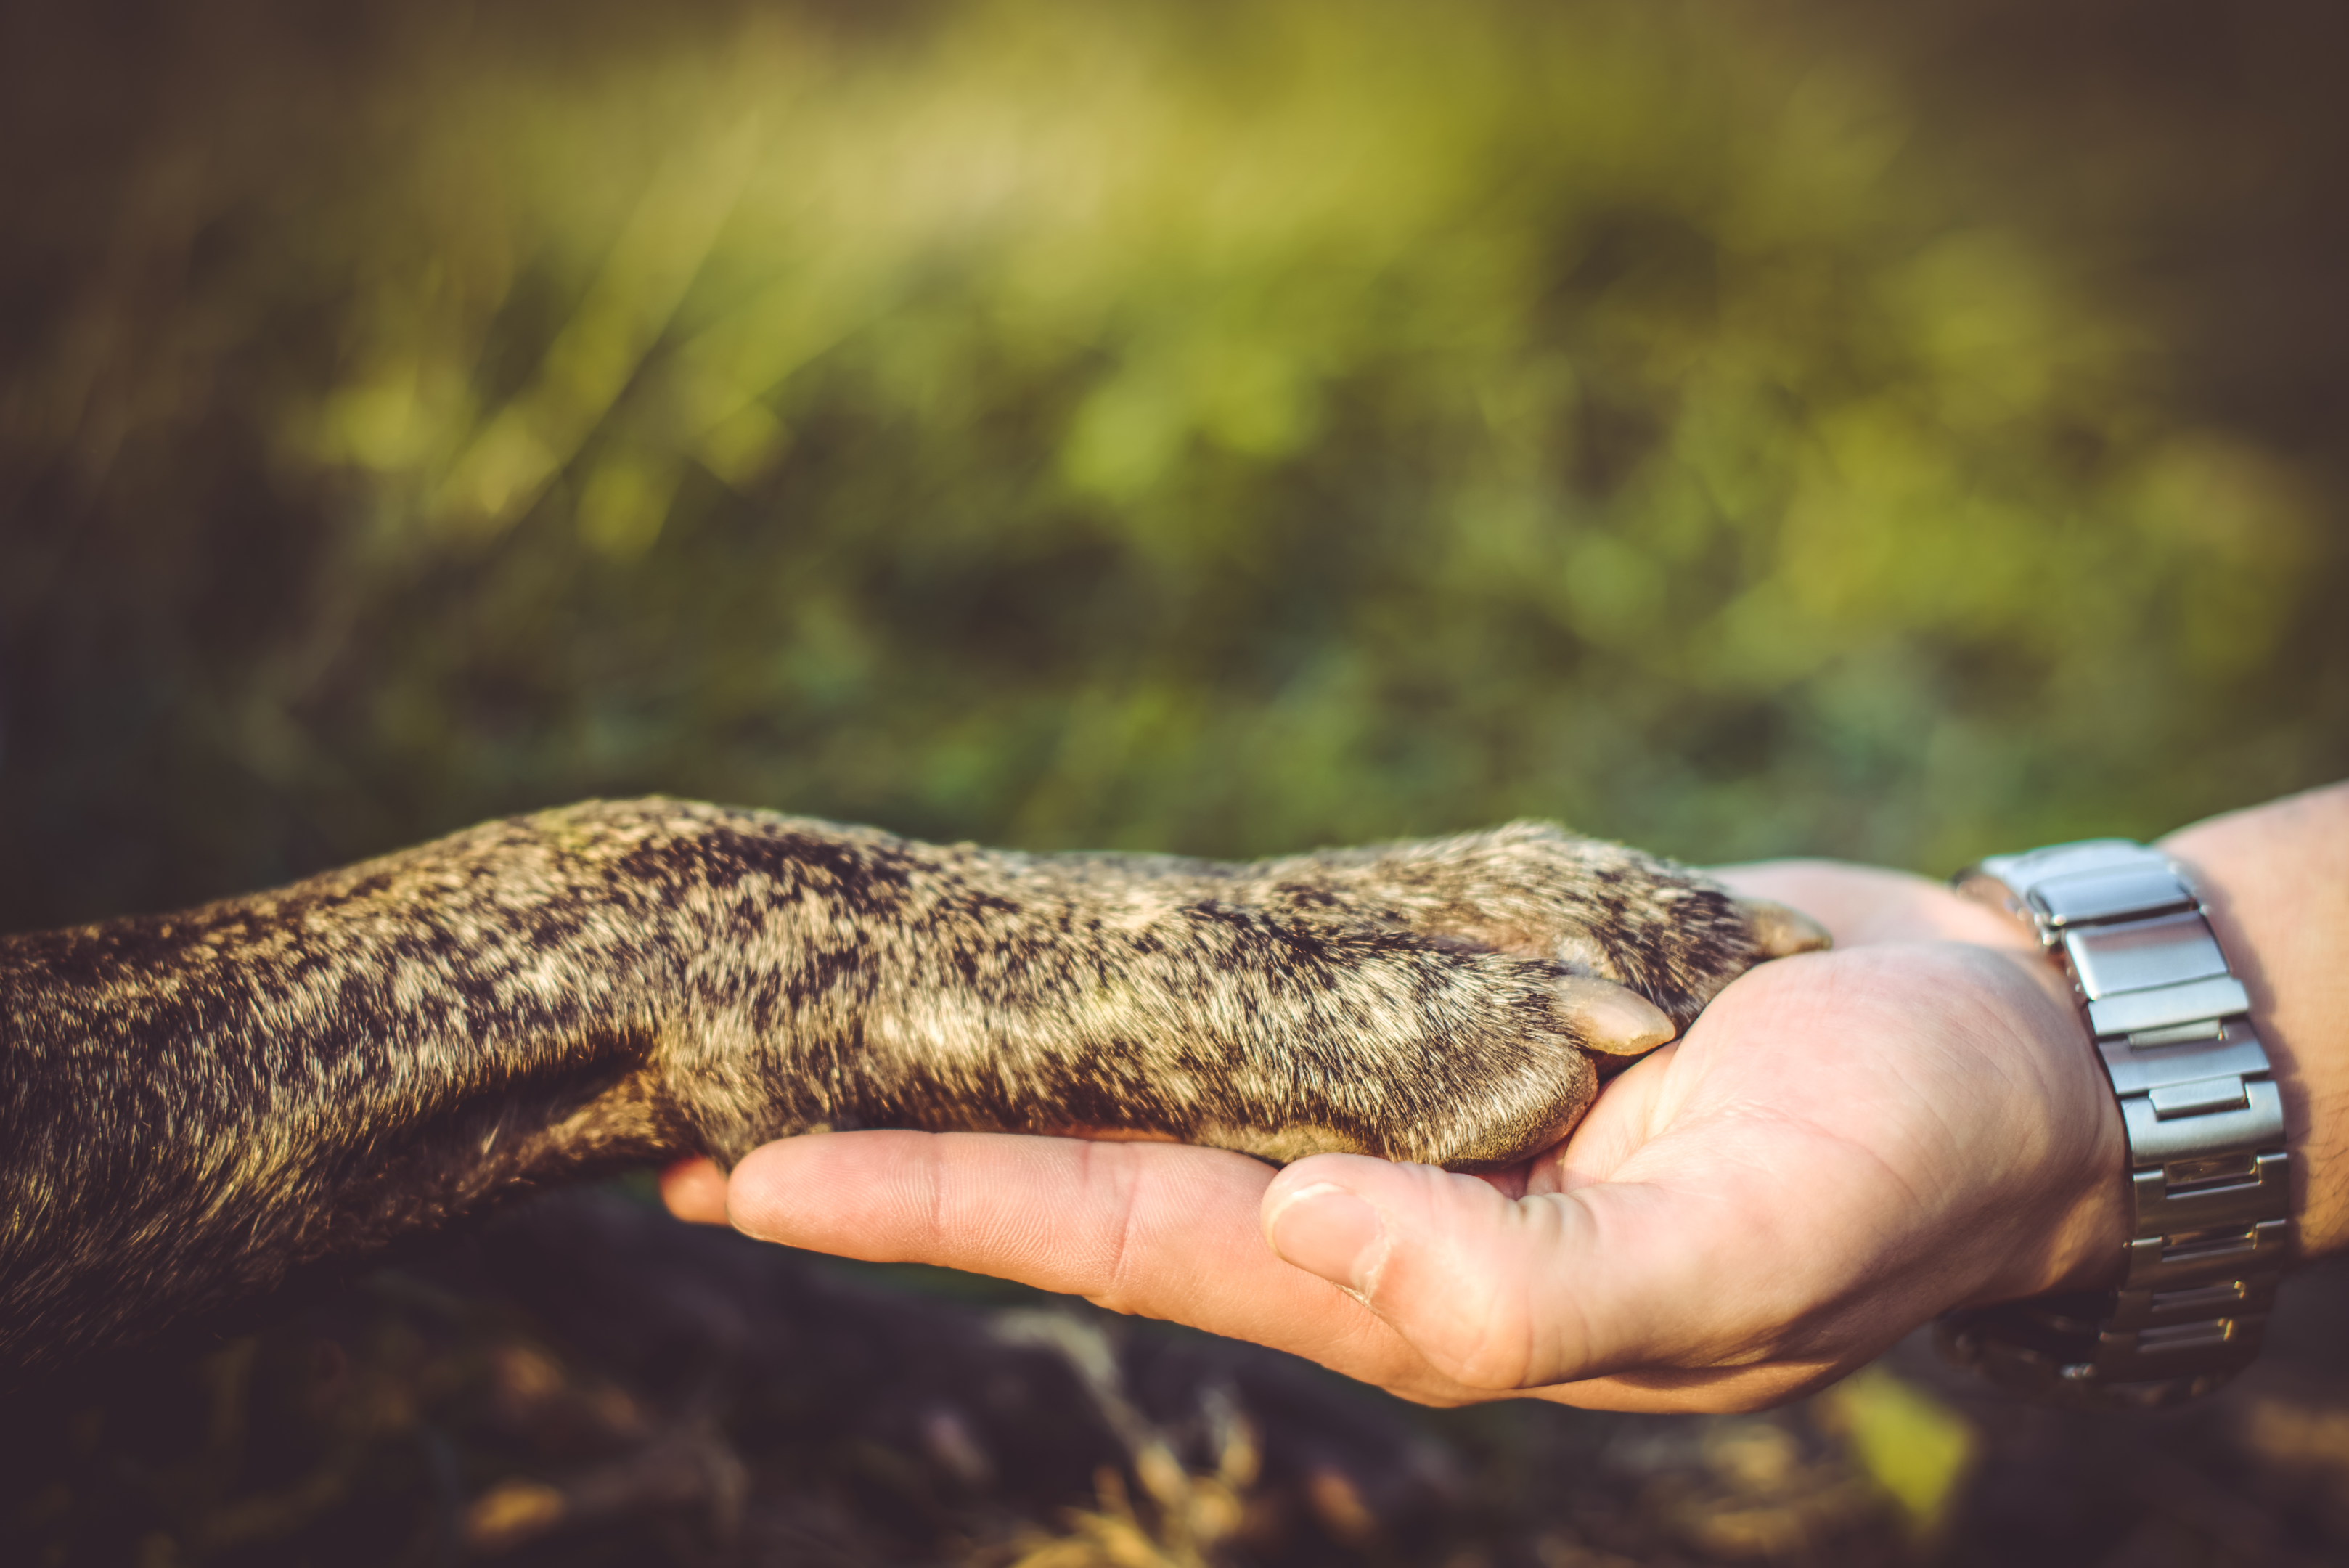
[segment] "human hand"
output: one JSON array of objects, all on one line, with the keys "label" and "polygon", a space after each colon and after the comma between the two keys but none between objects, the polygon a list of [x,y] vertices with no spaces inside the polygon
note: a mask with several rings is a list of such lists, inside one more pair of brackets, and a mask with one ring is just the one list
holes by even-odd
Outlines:
[{"label": "human hand", "polygon": [[667,1181],[673,1209],[794,1245],[874,1260],[917,1261],[990,1273],[1293,1351],[1406,1397],[1440,1404],[1529,1394],[1580,1406],[1645,1410],[1750,1408],[1795,1396],[1864,1363],[1915,1324],[1951,1306],[2108,1282],[2123,1237],[2120,1121],[2061,981],[2002,919],[1920,879],[1814,862],[1728,873],[1734,890],[1806,909],[1837,934],[1838,950],[1765,963],[1727,987],[1680,1040],[1620,1075],[1567,1144],[1495,1178],[1342,1155],[1315,1156],[1278,1173],[1242,1157],[1185,1147],[964,1135],[856,1132],[790,1139],[756,1150],[725,1185],[708,1166],[679,1167]]}]

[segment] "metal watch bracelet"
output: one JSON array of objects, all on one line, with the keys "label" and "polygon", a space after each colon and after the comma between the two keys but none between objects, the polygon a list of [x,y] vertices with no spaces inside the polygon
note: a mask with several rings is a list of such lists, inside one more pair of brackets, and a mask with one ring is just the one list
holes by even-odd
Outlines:
[{"label": "metal watch bracelet", "polygon": [[2282,1099],[2249,1018],[2250,997],[2230,970],[2197,895],[2177,865],[2157,851],[2124,840],[2095,840],[1987,858],[1952,879],[1958,889],[2003,907],[2030,924],[2071,980],[2125,1118],[2134,1220],[2118,1289],[2055,1295],[1950,1313],[1936,1326],[1941,1352],[2008,1387],[2071,1403],[2145,1408],[2171,1405],[2214,1389],[2253,1359],[2290,1247],[2290,1169]]}]

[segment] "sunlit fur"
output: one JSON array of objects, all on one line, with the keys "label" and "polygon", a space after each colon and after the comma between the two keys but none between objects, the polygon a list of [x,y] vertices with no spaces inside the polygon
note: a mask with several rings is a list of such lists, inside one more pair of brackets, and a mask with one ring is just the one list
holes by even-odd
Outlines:
[{"label": "sunlit fur", "polygon": [[349,1258],[546,1183],[701,1148],[728,1162],[771,1137],[818,1128],[1134,1129],[1288,1159],[1328,1148],[1487,1168],[1554,1141],[1587,1106],[1598,1083],[1563,977],[1594,973],[1630,983],[1682,1023],[1758,954],[1744,912],[1719,889],[1675,866],[1541,826],[1243,865],[1130,855],[1038,856],[917,844],[869,829],[658,799],[589,804],[504,821],[289,887],[202,908],[0,941],[0,1366],[54,1366],[266,1292],[305,1265]]}]

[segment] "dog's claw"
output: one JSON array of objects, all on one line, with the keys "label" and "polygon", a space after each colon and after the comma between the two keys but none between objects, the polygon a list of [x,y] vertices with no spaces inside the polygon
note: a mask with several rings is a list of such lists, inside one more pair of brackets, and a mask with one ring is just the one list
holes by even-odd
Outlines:
[{"label": "dog's claw", "polygon": [[1783,904],[1764,899],[1740,898],[1736,901],[1747,919],[1759,950],[1765,958],[1782,958],[1802,952],[1824,950],[1832,946],[1832,937],[1826,928],[1810,917]]},{"label": "dog's claw", "polygon": [[1594,977],[1573,976],[1558,981],[1557,987],[1564,1005],[1578,1025],[1578,1044],[1590,1054],[1612,1058],[1640,1055],[1671,1040],[1678,1031],[1668,1014],[1643,996],[1614,982]]}]

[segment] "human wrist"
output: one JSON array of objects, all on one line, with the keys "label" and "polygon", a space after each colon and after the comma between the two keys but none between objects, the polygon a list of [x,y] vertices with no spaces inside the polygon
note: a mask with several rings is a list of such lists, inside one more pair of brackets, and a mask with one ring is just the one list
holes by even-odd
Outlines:
[{"label": "human wrist", "polygon": [[2036,1217],[2038,1251],[2023,1250],[1976,1301],[2010,1300],[2054,1292],[2108,1289],[2119,1280],[2132,1218],[2127,1176],[2128,1149],[2120,1110],[2067,979],[2033,943],[1967,943],[2010,981],[1993,992],[2015,1036],[2025,1043],[2044,1079],[2043,1104],[2058,1130],[2020,1204]]}]

